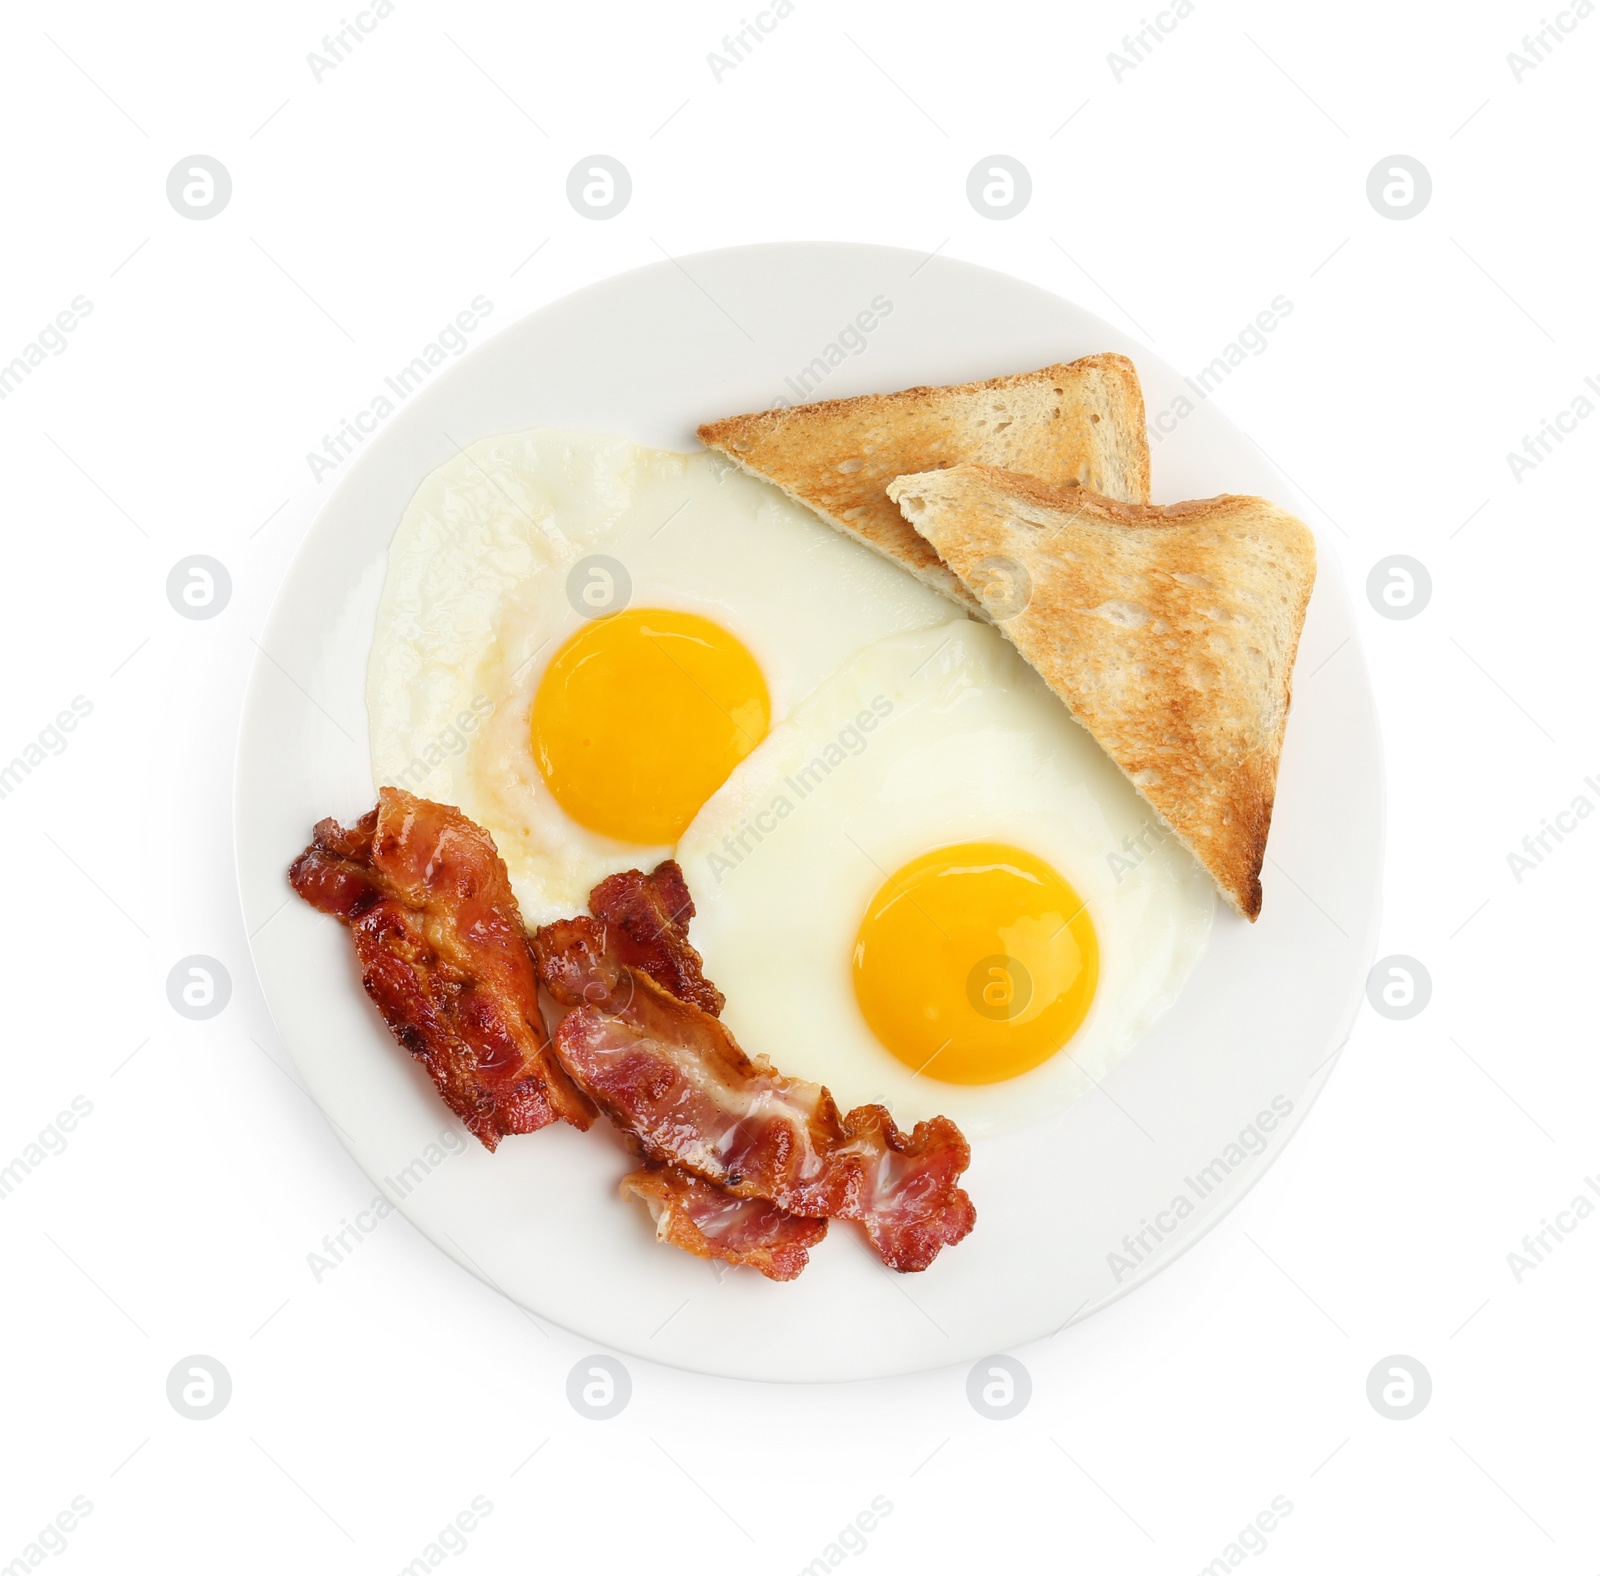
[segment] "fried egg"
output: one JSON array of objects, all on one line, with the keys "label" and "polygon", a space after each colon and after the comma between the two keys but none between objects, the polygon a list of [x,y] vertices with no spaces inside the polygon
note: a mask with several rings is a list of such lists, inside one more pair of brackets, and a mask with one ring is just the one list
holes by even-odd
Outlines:
[{"label": "fried egg", "polygon": [[1102,1078],[1170,1006],[1204,950],[1214,913],[1213,885],[1101,750],[993,627],[964,619],[885,638],[849,660],[744,757],[682,835],[677,854],[699,910],[690,934],[727,1001],[723,1016],[740,1042],[791,1074],[826,1084],[841,1104],[885,1103],[902,1126],[942,1112],[973,1137],[1014,1129],[1059,1111]]},{"label": "fried egg", "polygon": [[407,507],[390,548],[366,685],[374,779],[456,807],[492,833],[529,926],[585,910],[589,889],[607,874],[665,859],[704,804],[808,694],[864,648],[888,636],[936,626],[950,616],[944,599],[719,456],[650,450],[617,438],[543,429],[479,441],[430,474]]}]

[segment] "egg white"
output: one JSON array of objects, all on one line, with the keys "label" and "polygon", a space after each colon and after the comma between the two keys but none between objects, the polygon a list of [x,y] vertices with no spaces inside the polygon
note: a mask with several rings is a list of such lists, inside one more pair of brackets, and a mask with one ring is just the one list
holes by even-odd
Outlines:
[{"label": "egg white", "polygon": [[[723,1016],[740,1042],[791,1074],[827,1084],[844,1108],[870,1100],[888,1105],[902,1126],[942,1111],[973,1137],[1014,1129],[1057,1112],[1100,1080],[1169,1007],[1205,948],[1215,907],[1211,881],[1037,676],[991,626],[959,618],[930,630],[893,636],[865,649],[793,711],[735,771],[685,832],[677,852],[699,912],[690,932],[727,1004]],[[914,1073],[878,1043],[855,1001],[851,961],[858,927],[874,892],[899,867],[929,850],[970,839],[1009,842],[1048,861],[1084,898],[1100,944],[1100,981],[1089,1015],[1063,1051],[1017,1078],[989,1085],[957,1085]]]},{"label": "egg white", "polygon": [[698,613],[716,621],[744,642],[764,671],[776,723],[860,649],[892,634],[935,626],[950,616],[947,601],[761,482],[710,453],[685,454],[644,448],[618,438],[548,428],[483,439],[434,471],[412,497],[392,542],[367,675],[370,748],[375,781],[456,806],[493,833],[526,921],[532,926],[585,909],[589,889],[607,874],[634,866],[648,868],[673,850],[622,843],[580,826],[554,801],[534,761],[529,736],[529,711],[548,663],[585,620],[568,595],[568,576],[582,559],[601,554],[622,563],[631,581],[630,605]]}]

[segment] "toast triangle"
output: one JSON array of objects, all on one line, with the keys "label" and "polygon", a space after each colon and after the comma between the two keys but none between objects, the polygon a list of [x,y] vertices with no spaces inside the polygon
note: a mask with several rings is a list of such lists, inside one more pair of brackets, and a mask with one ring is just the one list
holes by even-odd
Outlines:
[{"label": "toast triangle", "polygon": [[698,427],[700,440],[755,476],[773,483],[844,533],[853,536],[969,609],[982,612],[979,604],[887,497],[884,488],[896,476],[970,462],[995,465],[1038,477],[1049,485],[1084,485],[1110,497],[1143,504],[1149,497],[1149,455],[1142,391],[1132,362],[1120,355],[1104,354],[981,382],[909,389],[736,416]]},{"label": "toast triangle", "polygon": [[887,489],[903,513],[976,597],[987,602],[989,615],[1212,876],[1237,911],[1253,921],[1261,910],[1260,876],[1271,819],[1295,656],[1315,573],[1315,547],[1310,531],[1291,515],[1260,498],[1226,496],[1163,507],[1117,503],[1082,489],[1053,489],[1034,479],[978,464],[898,477]]}]

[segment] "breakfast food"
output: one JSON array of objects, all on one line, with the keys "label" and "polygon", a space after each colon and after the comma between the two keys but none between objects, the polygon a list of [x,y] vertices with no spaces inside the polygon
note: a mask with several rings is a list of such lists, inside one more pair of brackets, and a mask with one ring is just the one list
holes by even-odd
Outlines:
[{"label": "breakfast food", "polygon": [[938,1116],[903,1134],[883,1106],[863,1106],[842,1115],[826,1087],[781,1075],[764,1057],[749,1058],[718,1019],[669,993],[646,971],[625,965],[609,945],[610,925],[580,916],[541,927],[532,938],[541,982],[563,1013],[555,1034],[556,1051],[579,1085],[615,1123],[638,1138],[646,1152],[714,1183],[736,1198],[763,1198],[794,1215],[859,1221],[887,1267],[905,1272],[925,1269],[943,1246],[959,1242],[972,1228],[976,1212],[957,1180],[971,1158],[966,1140],[950,1120]]},{"label": "breakfast food", "polygon": [[793,1280],[808,1263],[809,1250],[825,1237],[829,1221],[790,1214],[768,1200],[757,1197],[736,1197],[719,1186],[679,1169],[651,1163],[623,1179],[621,1195],[641,1199],[652,1215],[658,1240],[705,1259],[754,1268],[770,1280]]},{"label": "breakfast food", "polygon": [[586,1130],[595,1110],[553,1055],[537,1008],[536,985],[521,919],[492,839],[455,810],[385,787],[376,807],[347,830],[330,818],[316,825],[313,843],[290,865],[289,883],[306,902],[346,924],[352,935],[365,987],[398,1041],[427,1069],[445,1103],[490,1152],[504,1136],[535,1131],[559,1119]]},{"label": "breakfast food", "polygon": [[[1292,669],[1316,568],[1312,534],[1293,516],[1260,498],[1224,496],[1165,507],[1120,504],[1082,489],[1061,489],[987,466],[965,465],[898,478],[888,490],[907,518],[969,587],[993,585],[998,562],[1007,606],[996,611],[1000,627],[1207,870],[1239,912],[1254,921],[1262,908],[1260,881],[1288,710]],[[1016,596],[1017,568],[1028,592]]]},{"label": "breakfast food", "polygon": [[407,506],[393,540],[368,666],[367,698],[373,779],[452,805],[492,832],[525,920],[535,925],[580,910],[593,884],[615,871],[656,865],[731,767],[824,678],[873,640],[947,620],[949,603],[855,544],[819,526],[814,515],[709,453],[675,454],[593,434],[538,430],[475,442],[428,477]]},{"label": "breakfast food", "polygon": [[619,1189],[647,1210],[659,1242],[781,1282],[799,1276],[833,1220],[854,1222],[889,1270],[921,1272],[974,1228],[969,1144],[1051,1118],[1107,1075],[1173,1004],[1206,948],[1219,889],[1245,918],[1256,919],[1294,658],[1316,567],[1310,532],[1272,503],[1239,496],[1152,507],[1142,394],[1131,361],[1106,354],[1012,376],[733,417],[698,429],[712,452],[683,456],[587,433],[542,430],[485,438],[432,473],[408,505],[391,547],[366,684],[377,807],[348,828],[325,819],[289,871],[293,890],[350,929],[368,995],[453,1111],[490,1152],[507,1136],[608,1118],[635,1162]]},{"label": "breakfast food", "polygon": [[[968,1146],[954,1123],[939,1117],[904,1135],[881,1106],[840,1113],[827,1089],[785,1077],[762,1058],[749,1059],[714,1015],[723,997],[705,978],[686,931],[694,908],[677,866],[617,874],[591,894],[591,913],[525,932],[491,837],[453,810],[386,787],[376,808],[348,830],[326,820],[290,871],[291,886],[312,905],[343,920],[353,934],[367,989],[397,1038],[427,1068],[445,1102],[492,1153],[506,1134],[535,1131],[560,1117],[586,1130],[597,1106],[622,1130],[646,1163],[623,1181],[623,1191],[647,1202],[662,1240],[702,1256],[755,1267],[772,1279],[793,1279],[832,1218],[858,1220],[888,1267],[919,1271],[971,1230],[976,1212],[956,1180],[969,1162]],[[541,1014],[539,985],[549,993],[552,1036]]]},{"label": "breakfast food", "polygon": [[931,630],[896,636],[867,648],[810,696],[740,764],[679,841],[677,857],[696,896],[695,942],[728,1001],[722,1015],[736,1036],[790,1072],[828,1086],[844,1105],[881,1102],[904,1124],[943,1112],[973,1140],[1051,1118],[1101,1080],[1172,1004],[1205,947],[1216,907],[1210,881],[995,627],[960,617]]},{"label": "breakfast food", "polygon": [[726,998],[703,974],[701,954],[688,942],[688,923],[696,911],[678,864],[668,861],[647,875],[635,869],[619,873],[598,884],[588,897],[591,915],[608,926],[608,946],[622,963],[645,972],[680,999],[694,1005],[713,1016],[720,1015]]},{"label": "breakfast food", "polygon": [[[808,1263],[808,1250],[826,1235],[828,1220],[795,1215],[767,1198],[748,1190],[740,1196],[673,1163],[624,1121],[619,1123],[644,1164],[621,1181],[620,1195],[640,1199],[651,1213],[658,1240],[703,1258],[752,1267],[773,1281],[794,1279]],[[591,919],[580,922],[589,928],[589,938],[613,982],[628,978],[627,998],[642,977],[657,985],[668,1012],[703,1010],[714,1017],[723,1005],[722,993],[703,975],[700,956],[688,940],[688,924],[696,911],[678,866],[667,861],[648,874],[633,869],[606,879],[589,896]],[[558,1020],[566,1008],[551,994],[552,1018]],[[598,1001],[598,990],[579,992],[586,1004]]]},{"label": "breakfast food", "polygon": [[981,603],[897,511],[884,490],[896,476],[968,462],[1001,466],[1057,484],[1087,486],[1106,496],[1143,504],[1149,497],[1149,456],[1142,393],[1133,364],[1121,355],[1104,354],[987,381],[868,395],[737,416],[701,425],[697,436],[751,474],[774,483],[838,529],[863,542],[945,595],[981,613]]}]

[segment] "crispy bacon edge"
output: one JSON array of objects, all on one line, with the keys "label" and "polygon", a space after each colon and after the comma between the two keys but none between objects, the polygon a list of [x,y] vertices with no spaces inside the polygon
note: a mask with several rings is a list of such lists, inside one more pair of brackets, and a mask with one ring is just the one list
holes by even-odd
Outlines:
[{"label": "crispy bacon edge", "polygon": [[[643,1168],[622,1179],[620,1192],[644,1201],[654,1220],[657,1238],[702,1258],[751,1267],[773,1280],[792,1280],[806,1267],[809,1249],[826,1236],[828,1221],[797,1216],[764,1199],[740,1198],[678,1166],[647,1159]],[[648,874],[632,869],[605,879],[589,894],[590,913],[605,924],[608,950],[618,964],[640,970],[673,996],[717,1017],[724,1004],[723,994],[704,976],[702,959],[687,937],[695,907],[677,862],[668,859]]]},{"label": "crispy bacon edge", "polygon": [[829,1221],[796,1216],[764,1198],[735,1196],[723,1188],[678,1167],[651,1162],[622,1179],[620,1193],[642,1199],[652,1214],[658,1239],[703,1258],[752,1267],[771,1280],[788,1281],[797,1277],[808,1263],[808,1250],[825,1237]]},{"label": "crispy bacon edge", "polygon": [[558,1120],[587,1130],[595,1111],[552,1052],[538,1009],[538,986],[526,944],[526,934],[505,868],[490,834],[455,809],[385,786],[374,809],[346,829],[330,818],[317,824],[312,842],[289,868],[289,884],[310,905],[340,920],[351,932],[366,989],[399,1043],[424,1066],[446,1104],[491,1152],[505,1135],[536,1131]]},{"label": "crispy bacon edge", "polygon": [[715,1017],[719,1016],[726,999],[704,975],[701,956],[688,940],[688,925],[696,911],[678,863],[667,859],[647,875],[636,869],[616,874],[599,883],[589,895],[590,914],[608,926],[608,947],[621,962],[647,973],[664,989]]},{"label": "crispy bacon edge", "polygon": [[974,1226],[976,1210],[956,1181],[969,1163],[970,1149],[950,1119],[938,1116],[903,1134],[883,1106],[867,1105],[842,1115],[826,1088],[779,1074],[764,1058],[749,1058],[715,1016],[665,989],[648,971],[624,961],[604,920],[580,917],[543,926],[532,937],[541,981],[562,1012],[554,1046],[577,1084],[657,1162],[683,1169],[741,1198],[765,1198],[795,1217],[857,1219],[886,1266],[904,1272],[925,1270],[942,1248],[962,1240]]}]

